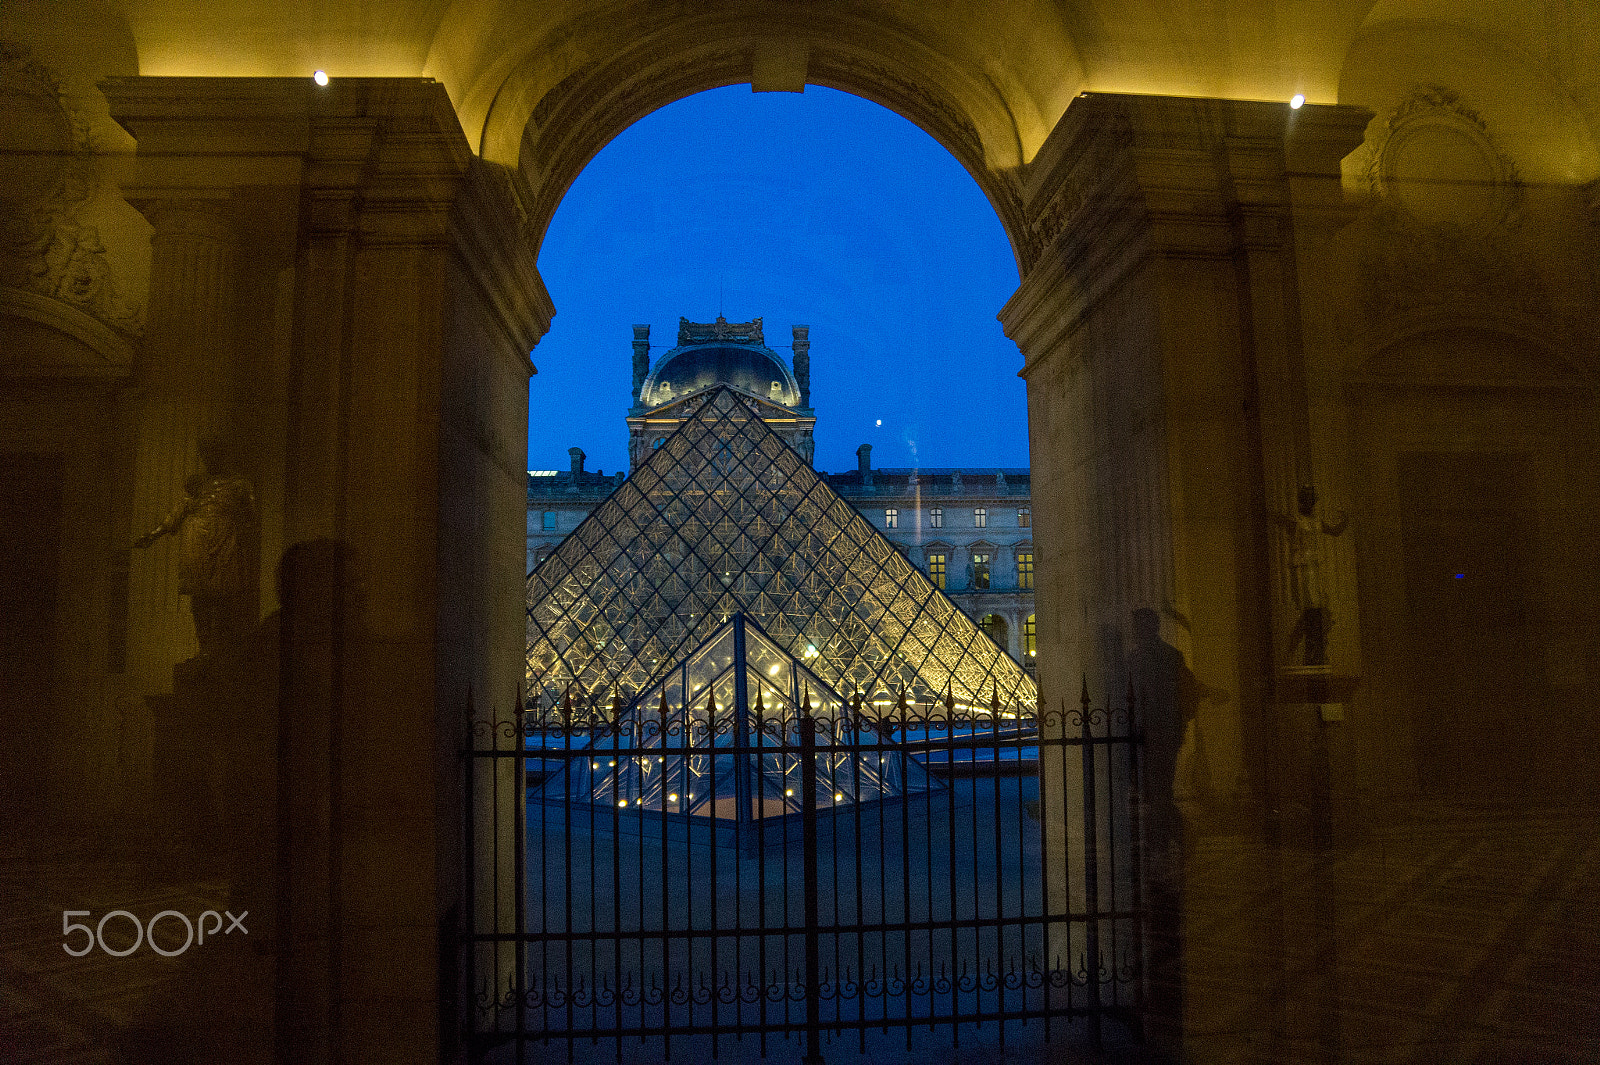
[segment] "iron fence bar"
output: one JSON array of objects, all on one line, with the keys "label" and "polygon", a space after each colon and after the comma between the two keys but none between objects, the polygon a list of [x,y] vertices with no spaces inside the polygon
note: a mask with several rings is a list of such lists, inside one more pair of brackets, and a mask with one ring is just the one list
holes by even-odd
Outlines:
[{"label": "iron fence bar", "polygon": [[[670,967],[670,851],[669,820],[663,816],[661,820],[662,875],[661,884],[662,971],[664,983]],[[681,807],[689,803],[690,737],[684,730],[687,726],[686,701],[680,701],[680,729],[685,753],[679,762]],[[663,684],[659,713],[663,720],[663,746],[670,731],[665,724],[669,709],[667,703],[667,687]],[[670,995],[665,995],[663,1001],[663,1021],[670,1025]],[[670,1036],[664,1036],[664,1046],[666,1054],[670,1060]],[[641,983],[643,968],[641,962]]]},{"label": "iron fence bar", "polygon": [[[465,946],[466,1002],[465,1017],[457,1020],[465,1026],[465,1040],[471,1056],[476,1056],[478,1022],[477,1011],[476,955],[479,948],[476,908],[478,871],[475,846],[476,842],[475,824],[477,795],[474,769],[477,759],[469,756],[465,761],[465,804],[464,847],[467,875],[465,907]],[[474,701],[472,687],[469,682],[466,704],[466,748],[470,753],[476,746]]]},{"label": "iron fence bar", "polygon": [[[642,872],[645,867],[645,834],[642,830],[637,834],[636,860],[635,869],[641,872],[637,879],[638,902],[636,943],[640,973],[645,972],[645,938],[643,934],[646,887]],[[659,749],[664,753],[658,756],[658,763],[661,767],[660,782],[661,806],[665,814],[668,793],[664,755],[666,748],[666,737],[664,732],[658,732]],[[623,974],[619,964],[616,976],[618,983],[617,993],[619,1001],[623,998]],[[635,716],[633,723],[639,734],[638,742],[642,743],[644,738],[642,722]],[[623,1040],[619,1037],[616,1041],[616,1061],[621,1065]],[[666,879],[665,852],[662,856],[662,879]],[[620,839],[615,845],[620,856]]]},{"label": "iron fence bar", "polygon": [[[941,919],[899,922],[833,923],[818,921],[816,927],[822,935],[850,934],[859,929],[868,933],[909,931],[913,932],[936,931],[949,927],[949,922]],[[1003,919],[984,917],[959,920],[961,928],[990,929],[1040,923],[1038,917],[1021,917],[1013,915]],[[480,933],[476,938],[481,943],[512,942],[520,938],[530,942],[542,937],[530,932],[520,933],[507,932],[503,933]],[[1068,922],[1086,925],[1093,923],[1096,918],[1087,913],[1056,912],[1044,915],[1054,922]],[[1119,920],[1130,921],[1139,916],[1137,910],[1101,910],[1098,919],[1102,921]],[[581,931],[573,933],[573,938],[580,941],[610,942],[614,934],[603,929],[590,932]],[[714,933],[710,928],[688,930],[682,929],[674,931],[674,938],[710,938]],[[805,924],[769,929],[768,934],[800,934],[807,930]],[[559,932],[547,937],[554,942],[561,942],[565,937]],[[618,936],[630,939],[636,933],[624,929]]]},{"label": "iron fence bar", "polygon": [[[1054,924],[1048,917],[1051,909],[1049,876],[1056,866],[1051,859],[1049,820],[1054,799],[1048,787],[1049,772],[1045,754],[1052,748],[1041,745],[1038,769],[1039,806],[1041,835],[1041,909],[1045,915],[1042,921],[1042,963],[1047,971],[1051,963],[1051,941]],[[1044,1034],[1046,1045],[1051,1041],[1054,997],[1047,981],[1042,988]],[[1042,735],[1046,726],[1044,705],[1042,701],[1036,718]],[[1064,859],[1059,866],[1065,873],[1069,869]],[[1064,783],[1062,789],[1064,800],[1065,790]],[[1070,997],[1070,981],[1067,989]]]},{"label": "iron fence bar", "polygon": [[801,706],[800,728],[803,757],[801,768],[802,778],[803,873],[804,885],[806,1012],[806,1035],[807,1045],[805,1065],[823,1065],[821,1050],[818,912],[816,804],[815,726],[808,692]]},{"label": "iron fence bar", "polygon": [[[851,726],[854,790],[853,815],[855,875],[856,957],[858,972],[864,977],[866,951],[866,937],[861,928],[865,920],[863,900],[865,882],[863,877],[861,805],[860,795],[861,773],[860,733],[862,720],[861,709],[861,695],[858,687],[849,706]],[[858,999],[858,1020],[865,1021],[866,1000],[864,995]],[[859,1053],[866,1054],[866,1028],[859,1029]],[[883,786],[884,777],[880,758],[878,773],[879,787]]]},{"label": "iron fence bar", "polygon": [[[759,925],[761,932],[757,940],[758,971],[765,977],[767,961],[767,939],[765,928],[767,922],[765,824],[766,820],[765,802],[761,806],[761,815],[757,820],[757,838],[758,858],[757,881]],[[757,747],[758,751],[763,750],[765,742],[765,707],[758,687],[755,707]],[[763,993],[759,998],[759,1014],[761,1027],[760,1042],[760,1053],[764,1059],[767,1049],[768,997]],[[780,756],[780,782],[786,781]],[[766,758],[764,753],[759,757]]]},{"label": "iron fence bar", "polygon": [[[936,754],[948,748],[963,750],[976,748],[991,750],[997,745],[993,737],[962,738],[955,741],[865,742],[860,745],[862,753],[885,753]],[[1014,739],[1002,738],[998,745],[1002,752],[1035,748],[1080,747],[1085,745],[1104,746],[1123,746],[1130,742],[1129,736],[1092,735],[1087,737],[1026,737]],[[587,748],[537,748],[537,757],[558,762],[583,760],[593,754]],[[468,751],[472,757],[485,760],[517,758],[519,754],[513,749],[495,750]],[[785,753],[796,757],[801,749],[795,743],[777,743],[766,746],[769,753]],[[640,757],[646,754],[644,749],[624,750],[613,752],[624,757]],[[371,753],[382,754],[387,748],[369,748]],[[893,728],[892,719],[885,719],[885,726]]]},{"label": "iron fence bar", "polygon": [[[948,876],[949,912],[951,926],[948,939],[950,945],[949,967],[952,974],[956,971],[959,954],[959,938],[961,934],[958,910],[959,905],[955,855],[956,851],[956,821],[955,787],[950,785],[947,789],[947,829],[949,841],[947,866]],[[949,687],[944,701],[946,735],[953,738],[955,725],[953,695]],[[959,1013],[960,991],[958,982],[953,980],[951,984],[950,1007],[952,1015]],[[955,747],[950,745],[946,750],[946,759],[951,779],[954,779]],[[953,1025],[953,1044],[957,1049],[960,1045],[960,1024]],[[976,884],[974,884],[973,918],[977,917],[976,898]],[[978,934],[974,931],[975,942]]]},{"label": "iron fence bar", "polygon": [[[999,922],[995,930],[997,962],[1005,957],[1004,903],[1005,899],[1005,849],[1003,843],[999,795],[1000,779],[996,777],[993,785],[994,789],[992,808],[994,835],[996,874],[996,917]],[[1000,707],[998,685],[993,688],[990,710],[990,730],[994,740],[994,760],[997,765],[1001,759],[999,736]],[[998,985],[1000,1013],[1005,1013],[1005,984],[1003,978]],[[1002,1020],[999,1025],[1001,1051],[1004,1056],[1006,1025]]]},{"label": "iron fence bar", "polygon": [[[549,921],[548,889],[550,880],[549,861],[549,830],[548,819],[542,810],[539,820],[540,828],[540,925],[543,940],[550,936]],[[549,966],[548,947],[542,943],[539,950],[540,959],[541,979],[547,985],[549,981]],[[548,1028],[548,1011],[540,1009],[541,1029]],[[534,697],[534,706],[538,708],[538,696]],[[526,806],[526,794],[524,790],[524,806]]]},{"label": "iron fence bar", "polygon": [[[901,843],[902,869],[902,908],[904,923],[909,925],[911,918],[911,894],[909,802],[900,802],[902,838]],[[912,987],[911,945],[912,939],[909,929],[902,937],[904,971],[907,989],[907,1014],[910,1014],[910,994]],[[900,718],[900,732],[903,738],[909,737],[909,710],[902,688],[896,705]],[[909,767],[909,753],[902,751],[900,779],[904,781],[910,780]],[[908,1025],[906,1029],[906,1046],[908,1053],[912,1048],[912,1026]]]},{"label": "iron fence bar", "polygon": [[[709,908],[711,984],[714,992],[711,997],[712,1037],[713,1059],[718,1055],[719,1037],[716,1028],[719,1016],[717,995],[719,947],[718,938],[719,903],[717,882],[719,862],[715,842],[717,805],[719,801],[716,767],[717,706],[715,696],[715,680],[707,680],[707,695],[709,795],[711,801],[713,844],[708,853],[711,886]],[[737,762],[735,762],[734,773],[735,834],[738,828],[737,813],[738,796],[737,779]],[[743,662],[736,657],[736,672],[742,672]],[[734,744],[737,753],[737,725],[735,725]],[[690,943],[691,968],[693,956],[693,939]],[[688,890],[692,895],[694,885],[691,879]]]},{"label": "iron fence bar", "polygon": [[[925,871],[924,888],[928,917],[931,923],[936,921],[933,893],[933,789],[925,789],[923,793],[925,827],[923,833],[924,847],[923,862]],[[936,970],[935,952],[936,948],[936,936],[931,929],[927,936],[927,962],[931,981]],[[933,727],[931,712],[926,708],[920,716],[925,734]],[[933,991],[937,983],[930,983],[930,1013],[933,1000]],[[909,783],[908,779],[902,779],[902,787]]]},{"label": "iron fence bar", "polygon": [[1139,722],[1133,678],[1130,674],[1127,693],[1127,709],[1129,729],[1128,766],[1131,877],[1132,945],[1133,967],[1131,983],[1133,1000],[1132,1029],[1136,1041],[1143,1042],[1144,976],[1144,930],[1142,884],[1143,879],[1141,866],[1143,861],[1141,751]]},{"label": "iron fence bar", "polygon": [[[622,996],[620,992],[622,965],[621,911],[622,907],[620,866],[621,848],[620,821],[623,798],[617,798],[621,790],[623,764],[612,766],[613,800],[611,805],[613,841],[610,857],[612,869],[612,894],[611,905],[615,937],[613,943],[614,973],[619,984],[616,1000],[616,1027],[622,1027]],[[612,702],[613,747],[621,747],[620,721],[621,692],[614,692]],[[621,1041],[617,1040],[617,1061],[621,1061]],[[590,953],[592,968],[595,957],[595,949],[591,947]],[[595,848],[591,838],[591,856]],[[598,922],[592,919],[591,927]]]},{"label": "iron fence bar", "polygon": [[[512,794],[513,799],[514,927],[519,933],[526,928],[526,765],[523,732],[525,717],[521,685],[514,685],[512,706],[514,726],[511,737],[518,755],[513,763]],[[514,947],[514,970],[512,978],[512,990],[517,996],[515,1027],[517,1035],[516,1065],[525,1065],[522,1036],[526,1030],[523,988],[526,977],[526,943],[520,939]]]},{"label": "iron fence bar", "polygon": [[[1115,766],[1121,743],[1114,743],[1106,749],[1106,765],[1107,787],[1106,792],[1107,828],[1106,846],[1111,909],[1116,911],[1118,886],[1117,845],[1118,834],[1115,829],[1116,805],[1115,784]],[[1111,920],[1109,924],[1110,948],[1109,952],[1111,972],[1115,974],[1118,956],[1119,931],[1122,922]],[[1107,737],[1116,740],[1116,713],[1112,701],[1107,697],[1105,713]],[[1112,979],[1110,987],[1111,1009],[1116,1010],[1121,1000],[1119,981]]]},{"label": "iron fence bar", "polygon": [[[982,918],[982,897],[980,867],[980,823],[979,804],[976,800],[976,787],[974,787],[974,801],[970,803],[971,813],[970,835],[972,856],[971,888],[973,901],[973,953],[975,958],[982,955],[984,940]],[[980,724],[975,697],[968,704],[968,719],[971,731],[971,739],[981,747],[985,738],[980,733]]]},{"label": "iron fence bar", "polygon": [[[762,1027],[753,1023],[725,1023],[717,1027],[709,1024],[666,1026],[636,1025],[617,1030],[610,1029],[580,1030],[573,1035],[575,1039],[619,1038],[708,1035],[718,1032],[724,1035],[758,1035]],[[862,1022],[847,1018],[825,1022],[820,1027],[829,1034],[885,1026],[895,1028],[912,1028],[928,1026],[927,1017],[892,1017],[886,1019],[872,1018]],[[1005,1013],[990,1010],[965,1013],[953,1018],[939,1018],[942,1023],[980,1024],[995,1021],[1037,1020],[1044,1016],[1044,1010],[1010,1011]],[[803,1035],[806,1031],[805,1023],[797,1022],[790,1025],[781,1025],[768,1031],[792,1035]],[[530,1042],[544,1038],[529,1032],[523,1038]],[[1088,1017],[1088,1010],[1076,1010],[1071,1016]]]},{"label": "iron fence bar", "polygon": [[[1026,864],[1027,845],[1026,838],[1025,787],[1020,776],[1016,784],[1016,801],[1014,805],[1014,827],[1017,843],[1015,852],[1017,857],[1016,898],[1016,913],[1021,920],[1018,925],[1017,940],[1018,953],[1026,966],[1028,938],[1028,916],[1027,893],[1028,878]],[[1020,990],[1021,1007],[1026,1009],[1028,1004],[1027,988],[1025,982]],[[1001,777],[996,776],[996,788],[1000,786]]]},{"label": "iron fence bar", "polygon": [[[791,931],[791,875],[789,822],[786,817],[783,826],[782,869],[782,933],[783,970],[787,981],[790,971]],[[801,693],[798,673],[791,669],[789,673],[790,683],[789,702],[790,714],[784,717],[782,732],[784,753],[780,757],[782,777],[787,783],[790,760],[788,739],[791,715],[796,729],[801,728]],[[793,757],[801,767],[802,785],[800,805],[803,819],[809,792],[804,789],[804,757],[798,751]],[[784,996],[784,1023],[791,1023],[792,1003],[789,997]],[[800,735],[803,747],[803,730]]]},{"label": "iron fence bar", "polygon": [[[1095,1049],[1101,1049],[1103,1044],[1099,974],[1099,919],[1098,822],[1095,814],[1097,783],[1094,744],[1084,744],[1083,749],[1083,817],[1085,833],[1084,856],[1085,880],[1085,906],[1089,920],[1086,926],[1086,989],[1089,998],[1091,1042]],[[1082,717],[1081,728],[1086,736],[1092,732],[1092,709],[1086,675],[1083,680],[1081,700]]]},{"label": "iron fence bar", "polygon": [[[565,789],[568,800],[563,804],[564,814],[564,857],[566,929],[565,974],[568,988],[573,985],[573,918],[572,841],[571,764],[569,758],[566,772]],[[571,726],[572,696],[569,688],[563,700],[562,707],[564,747],[570,753],[572,735]],[[569,996],[566,1004],[567,1054],[569,1062],[573,1057],[573,1043],[571,1034],[575,1027],[574,1000]]]}]

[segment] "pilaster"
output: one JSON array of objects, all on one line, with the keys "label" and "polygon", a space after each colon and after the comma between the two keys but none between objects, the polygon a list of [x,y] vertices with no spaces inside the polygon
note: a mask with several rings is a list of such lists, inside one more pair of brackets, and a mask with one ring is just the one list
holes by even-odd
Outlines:
[{"label": "pilaster", "polygon": [[[129,540],[156,527],[185,497],[185,480],[198,470],[198,441],[206,435],[226,432],[233,369],[233,325],[236,244],[225,189],[209,197],[133,199],[154,227],[147,330],[138,364],[138,426],[135,453],[133,512]],[[198,650],[188,613],[178,594],[176,538],[135,554],[130,562],[128,680],[133,693],[144,695],[171,691],[173,666]]]},{"label": "pilaster", "polygon": [[[125,79],[104,84],[113,114],[140,142],[133,195],[159,229],[136,494],[154,501],[191,474],[193,440],[219,426],[246,444],[262,485],[262,526],[276,529],[259,650],[276,668],[263,680],[279,721],[275,750],[256,759],[268,782],[253,800],[278,812],[275,916],[261,942],[271,944],[276,968],[275,1035],[253,1042],[278,1060],[437,1061],[455,1026],[440,1006],[439,946],[461,901],[459,747],[469,691],[510,693],[522,661],[521,579],[529,352],[554,313],[535,268],[519,177],[473,159],[442,87],[425,79],[341,79],[322,89],[303,79]],[[150,592],[178,605],[171,574],[151,573]],[[160,659],[139,666],[159,682]],[[144,645],[159,641],[159,630],[145,625]]]},{"label": "pilaster", "polygon": [[[1147,750],[1151,786],[1183,807],[1186,848],[1212,834],[1245,832],[1259,849],[1247,877],[1272,882],[1282,871],[1277,849],[1286,839],[1310,841],[1325,803],[1326,763],[1278,701],[1278,678],[1293,621],[1286,554],[1276,518],[1292,511],[1294,487],[1322,474],[1311,445],[1296,237],[1316,238],[1339,217],[1339,158],[1359,141],[1366,114],[1349,109],[1091,94],[1076,99],[1037,157],[1025,182],[1033,267],[999,317],[1024,354],[1029,400],[1036,547],[1041,557],[1037,609],[1041,688],[1048,701],[1075,690],[1079,669],[1117,692],[1151,655],[1130,623],[1133,610],[1154,610],[1167,653],[1183,655],[1205,694],[1190,706],[1146,709],[1194,717],[1169,729],[1172,750]],[[1188,1053],[1203,1054],[1210,1029],[1236,1024],[1260,1026],[1267,1041],[1320,1040],[1318,1025],[1290,1018],[1327,1016],[1328,995],[1292,1008],[1219,968],[1213,945],[1191,937],[1183,964],[1190,990],[1187,1003],[1173,974],[1155,999],[1157,1040],[1181,1040]],[[1265,912],[1243,933],[1266,972],[1288,963],[1284,929],[1291,917],[1327,932],[1326,913]],[[1151,891],[1178,901],[1169,938],[1203,918],[1213,899],[1160,882]],[[1305,791],[1320,764],[1324,800]]]}]

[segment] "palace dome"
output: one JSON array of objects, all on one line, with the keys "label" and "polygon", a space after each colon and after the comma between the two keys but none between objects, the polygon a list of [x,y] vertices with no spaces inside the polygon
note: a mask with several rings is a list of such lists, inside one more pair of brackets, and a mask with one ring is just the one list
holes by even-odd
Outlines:
[{"label": "palace dome", "polygon": [[763,344],[759,319],[749,323],[727,323],[719,319],[719,323],[703,326],[685,322],[680,329],[679,346],[663,355],[645,382],[641,398],[646,406],[654,406],[716,384],[726,384],[745,392],[789,406],[798,405],[800,391],[794,375],[777,354]]}]

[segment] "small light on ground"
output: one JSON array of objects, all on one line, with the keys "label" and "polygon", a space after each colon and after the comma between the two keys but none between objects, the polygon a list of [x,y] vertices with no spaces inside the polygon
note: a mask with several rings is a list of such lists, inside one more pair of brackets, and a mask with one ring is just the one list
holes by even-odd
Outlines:
[{"label": "small light on ground", "polygon": [[313,79],[316,84],[320,86],[325,86],[329,83],[329,78],[326,72],[322,70],[316,70],[313,75]]},{"label": "small light on ground", "polygon": [[1290,101],[1290,107],[1293,109],[1299,109],[1305,102],[1305,96],[1302,94],[1295,94]]}]

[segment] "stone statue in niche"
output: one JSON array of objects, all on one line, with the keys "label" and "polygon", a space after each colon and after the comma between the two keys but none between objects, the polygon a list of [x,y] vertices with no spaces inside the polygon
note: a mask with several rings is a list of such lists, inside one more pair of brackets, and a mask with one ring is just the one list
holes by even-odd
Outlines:
[{"label": "stone statue in niche", "polygon": [[1302,484],[1297,491],[1297,514],[1292,518],[1281,516],[1280,520],[1288,539],[1288,560],[1292,602],[1297,614],[1290,636],[1290,659],[1303,647],[1302,664],[1306,666],[1327,666],[1327,638],[1333,622],[1326,585],[1324,552],[1326,539],[1341,536],[1348,524],[1348,516],[1341,510],[1332,521],[1317,514],[1317,492],[1311,484]]},{"label": "stone statue in niche", "polygon": [[253,627],[259,566],[257,561],[259,522],[253,485],[235,470],[227,447],[215,436],[200,440],[198,447],[203,472],[191,475],[185,482],[185,497],[158,525],[135,541],[136,548],[146,548],[166,534],[178,538],[179,593],[188,596],[201,658],[214,660],[236,648]]}]

